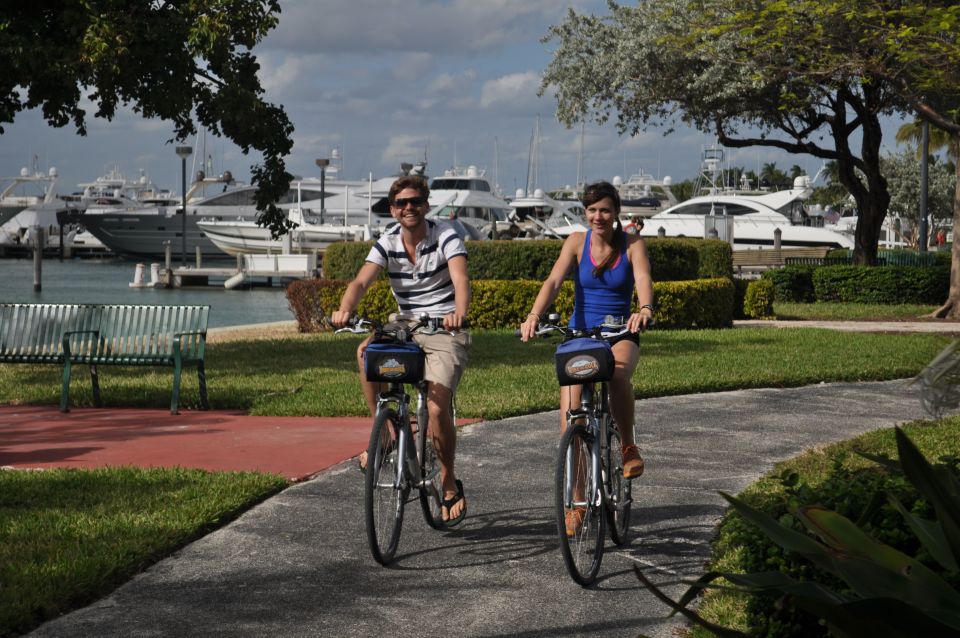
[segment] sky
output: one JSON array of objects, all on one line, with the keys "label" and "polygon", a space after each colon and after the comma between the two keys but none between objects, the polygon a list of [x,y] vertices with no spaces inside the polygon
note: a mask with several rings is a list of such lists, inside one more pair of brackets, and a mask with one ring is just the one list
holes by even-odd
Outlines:
[{"label": "sky", "polygon": [[[278,27],[253,51],[262,66],[260,76],[267,101],[283,106],[295,128],[293,153],[286,159],[289,172],[302,177],[319,176],[315,160],[340,154],[343,178],[362,179],[397,174],[401,162],[427,161],[428,175],[435,176],[452,167],[478,166],[509,196],[527,184],[531,137],[539,117],[538,187],[549,189],[575,184],[580,165],[584,181],[610,180],[643,172],[677,181],[696,178],[703,150],[714,138],[683,127],[667,136],[654,127],[634,137],[621,137],[613,125],[586,125],[581,140],[580,128],[567,129],[555,119],[555,99],[550,95],[538,97],[539,79],[550,60],[552,45],[540,42],[550,26],[561,22],[568,8],[606,15],[605,0],[283,0]],[[180,192],[181,166],[171,143],[172,127],[160,120],[145,120],[127,108],[111,121],[95,119],[88,108],[88,136],[80,137],[71,127],[49,128],[37,111],[21,113],[0,137],[0,176],[19,174],[22,167],[57,168],[60,193],[76,191],[76,185],[117,169],[130,178],[145,173],[160,186]],[[196,151],[188,162],[188,181],[207,157],[215,175],[229,169],[237,179],[247,181],[257,156],[246,156],[228,141],[202,135],[186,142]],[[809,156],[790,156],[775,149],[725,149],[730,164],[756,170],[770,161],[787,172],[795,163],[814,175],[822,162]]]}]

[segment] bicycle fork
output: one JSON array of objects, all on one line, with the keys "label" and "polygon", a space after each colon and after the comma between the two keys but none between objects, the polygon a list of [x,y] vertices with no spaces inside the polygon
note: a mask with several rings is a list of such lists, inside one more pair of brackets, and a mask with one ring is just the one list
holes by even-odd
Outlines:
[{"label": "bicycle fork", "polygon": [[[602,499],[599,487],[601,468],[599,442],[596,419],[587,412],[568,412],[567,427],[573,427],[574,421],[583,420],[591,441],[581,441],[580,445],[589,445],[589,468],[576,468],[575,464],[582,455],[582,451],[575,450],[572,445],[567,449],[565,462],[567,480],[564,486],[564,501],[566,509],[571,509],[575,507],[599,507]],[[583,499],[576,499],[576,482],[583,484]]]}]

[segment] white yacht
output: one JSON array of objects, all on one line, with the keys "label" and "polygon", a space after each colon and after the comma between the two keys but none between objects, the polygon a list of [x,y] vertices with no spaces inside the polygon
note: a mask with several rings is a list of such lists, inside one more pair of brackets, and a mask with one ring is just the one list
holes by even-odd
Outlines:
[{"label": "white yacht", "polygon": [[648,237],[657,237],[661,232],[668,237],[709,237],[711,229],[716,229],[718,237],[732,242],[734,250],[772,248],[775,242],[775,230],[780,229],[780,246],[785,247],[818,247],[853,248],[853,240],[848,236],[826,228],[810,225],[811,221],[802,203],[812,193],[809,176],[799,176],[795,181],[792,189],[760,195],[740,195],[733,193],[723,193],[699,196],[689,199],[647,219],[639,234]]},{"label": "white yacht", "polygon": [[522,189],[518,189],[515,196],[509,203],[510,209],[508,219],[514,223],[512,233],[516,238],[527,239],[565,238],[573,232],[584,232],[587,228],[585,217],[585,211],[581,202],[577,200],[567,199],[561,200],[555,199],[538,188],[528,196]]},{"label": "white yacht", "polygon": [[456,169],[447,170],[442,176],[435,177],[430,184],[430,193],[429,202],[433,209],[427,216],[446,220],[458,219],[466,226],[470,226],[476,233],[470,232],[471,236],[478,239],[511,238],[511,223],[507,218],[509,208],[507,202],[496,194],[483,170],[471,165],[466,170]]},{"label": "white yacht", "polygon": [[[106,210],[99,214],[84,214],[79,221],[94,235],[117,254],[137,258],[162,258],[165,253],[165,243],[169,242],[175,255],[185,251],[188,259],[193,259],[198,246],[204,258],[222,258],[226,256],[198,227],[197,221],[240,221],[255,222],[259,214],[254,198],[256,187],[235,182],[228,171],[218,178],[208,178],[201,171],[186,196],[186,220],[180,215],[180,204],[144,208],[130,211]],[[276,204],[284,211],[302,207],[305,215],[317,218],[321,224],[383,226],[391,219],[382,183],[394,179],[363,182],[344,182],[334,179],[303,178],[292,182],[289,190]],[[184,248],[183,231],[186,225],[186,243]]]},{"label": "white yacht", "polygon": [[670,207],[646,219],[640,234],[647,237],[662,235],[669,237],[717,237],[731,243],[734,250],[771,248],[775,246],[775,232],[780,231],[780,246],[787,248],[813,247],[854,248],[851,237],[823,227],[822,218],[809,215],[803,202],[813,193],[811,178],[805,175],[796,176],[792,189],[771,192],[738,190],[723,183],[724,171],[723,149],[710,147],[704,150],[700,173],[694,192],[702,194]]},{"label": "white yacht", "polygon": [[662,179],[655,178],[641,169],[637,174],[630,176],[626,182],[619,175],[613,178],[612,183],[618,190],[621,201],[621,220],[627,222],[638,218],[648,218],[678,203],[670,188],[672,184],[672,178],[667,176]]},{"label": "white yacht", "polygon": [[270,230],[257,224],[254,219],[222,220],[199,220],[196,227],[220,250],[228,255],[247,254],[278,254],[282,253],[301,254],[323,250],[332,243],[342,241],[369,240],[374,238],[379,234],[368,224],[361,225],[351,224],[321,223],[319,218],[298,207],[290,210],[288,218],[295,226],[282,238],[273,238]]},{"label": "white yacht", "polygon": [[0,226],[4,226],[20,214],[25,209],[43,204],[51,204],[57,202],[57,196],[55,192],[58,174],[56,168],[50,168],[46,174],[35,170],[32,174],[27,167],[23,167],[18,176],[0,178]]}]

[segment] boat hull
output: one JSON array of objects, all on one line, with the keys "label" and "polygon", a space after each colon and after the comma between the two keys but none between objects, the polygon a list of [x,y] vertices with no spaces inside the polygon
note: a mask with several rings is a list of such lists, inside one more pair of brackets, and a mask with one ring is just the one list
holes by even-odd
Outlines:
[{"label": "boat hull", "polygon": [[286,252],[301,254],[322,251],[333,242],[362,240],[370,237],[369,228],[364,226],[315,225],[303,226],[291,230],[286,238],[273,239],[269,230],[250,222],[199,221],[197,226],[219,250],[229,255],[248,254],[260,254]]}]

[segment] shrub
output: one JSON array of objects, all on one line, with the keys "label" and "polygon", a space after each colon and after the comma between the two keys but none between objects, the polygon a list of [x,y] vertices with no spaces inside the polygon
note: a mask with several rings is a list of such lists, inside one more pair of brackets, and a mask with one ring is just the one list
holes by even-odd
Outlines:
[{"label": "shrub", "polygon": [[770,281],[773,287],[774,301],[809,302],[814,301],[813,273],[817,267],[808,265],[792,265],[768,270],[761,274],[761,279]]},{"label": "shrub", "polygon": [[774,315],[773,309],[774,293],[774,287],[771,281],[760,279],[761,280],[752,281],[747,285],[743,300],[742,310],[744,316],[750,318],[772,318]]},{"label": "shrub", "polygon": [[[660,328],[703,328],[728,327],[732,324],[734,293],[732,280],[723,278],[674,282],[659,282],[654,284],[654,293],[658,308],[653,316]],[[530,280],[473,280],[471,284],[472,298],[468,320],[471,326],[478,329],[510,328],[519,326],[531,308],[541,286],[541,282]],[[330,328],[325,318],[336,309],[348,282],[341,280],[312,279],[293,282],[287,287],[287,295],[301,332],[312,332]],[[367,291],[357,309],[357,314],[382,321],[398,309],[387,281],[377,281]],[[570,317],[574,302],[574,287],[570,280],[562,285],[552,309],[563,317]]]},{"label": "shrub", "polygon": [[824,266],[815,270],[812,277],[815,297],[818,301],[831,301],[887,304],[894,303],[936,304],[941,302],[948,296],[950,273],[949,267],[937,266],[931,267],[891,266]]},{"label": "shrub", "polygon": [[[554,240],[520,241],[513,240],[467,242],[469,276],[474,280],[489,279],[513,280],[520,279],[544,280],[549,274],[560,252],[562,242]],[[646,243],[654,281],[673,281],[732,276],[732,254],[728,243],[716,240],[665,238],[646,238]],[[351,280],[363,264],[373,242],[336,242],[327,248],[324,255],[322,267],[325,278]]]}]

